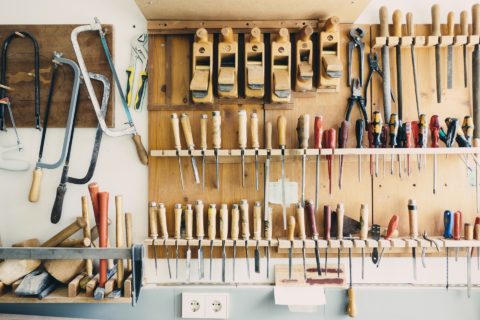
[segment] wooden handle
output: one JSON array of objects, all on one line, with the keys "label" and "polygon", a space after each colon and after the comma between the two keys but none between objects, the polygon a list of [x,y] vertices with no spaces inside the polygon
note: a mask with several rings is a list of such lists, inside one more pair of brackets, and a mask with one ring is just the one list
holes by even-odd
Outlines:
[{"label": "wooden handle", "polygon": [[322,145],[323,129],[323,116],[316,116],[314,122],[314,148],[319,149],[321,149]]},{"label": "wooden handle", "polygon": [[196,222],[196,235],[198,239],[202,239],[205,235],[204,230],[204,205],[202,201],[201,200],[197,200],[195,204]]},{"label": "wooden handle", "polygon": [[246,111],[244,110],[239,110],[238,113],[238,141],[239,147],[244,150],[247,146],[247,118]]},{"label": "wooden handle", "polygon": [[462,215],[461,211],[455,211],[453,219],[454,219],[453,228],[453,239],[456,240],[460,240],[461,238],[461,233],[462,219]]},{"label": "wooden handle", "polygon": [[324,208],[324,239],[326,240],[330,240],[331,221],[331,209],[329,205],[325,205]]},{"label": "wooden handle", "polygon": [[480,35],[480,4],[474,4],[472,8],[472,35]]},{"label": "wooden handle", "polygon": [[308,149],[309,133],[309,122],[310,118],[309,114],[304,114],[299,117],[297,124],[297,133],[298,137],[299,147],[303,149]]},{"label": "wooden handle", "polygon": [[265,210],[267,210],[267,219],[268,220],[264,221],[265,235],[266,240],[271,240],[272,238],[272,211],[270,207],[269,207]]},{"label": "wooden handle", "polygon": [[336,32],[338,31],[338,27],[340,20],[340,18],[336,16],[332,16],[326,20],[322,30],[324,32]]},{"label": "wooden handle", "polygon": [[418,236],[418,219],[417,206],[415,200],[411,199],[408,202],[409,219],[409,223],[410,233],[411,238],[416,239]]},{"label": "wooden handle", "polygon": [[240,216],[238,204],[233,204],[232,208],[231,217],[231,239],[234,240],[238,240],[239,232],[239,216]]},{"label": "wooden handle", "polygon": [[272,124],[269,120],[266,124],[266,148],[267,150],[271,150],[272,148]]},{"label": "wooden handle", "polygon": [[302,207],[301,203],[298,203],[296,207],[296,219],[298,222],[299,237],[301,240],[305,240],[306,239],[305,224],[305,214],[303,206]]},{"label": "wooden handle", "polygon": [[388,11],[387,7],[383,6],[382,6],[379,11],[380,23],[380,36],[383,37],[388,37],[389,35],[389,30],[388,15]]},{"label": "wooden handle", "polygon": [[438,4],[434,4],[431,9],[432,21],[432,36],[441,36],[440,21],[440,7]]},{"label": "wooden handle", "polygon": [[234,42],[233,29],[230,27],[225,27],[221,29],[221,42],[226,42],[230,43]]},{"label": "wooden handle", "polygon": [[294,239],[294,235],[295,227],[296,223],[295,218],[294,216],[289,216],[288,225],[288,239],[289,241],[293,241]]},{"label": "wooden handle", "polygon": [[148,165],[148,154],[141,140],[141,136],[138,134],[134,134],[133,136],[132,134],[132,139],[134,142],[137,154],[139,159],[142,164],[147,165]]},{"label": "wooden handle", "polygon": [[474,230],[474,232],[473,236],[475,240],[480,240],[480,220],[478,216],[475,221]]},{"label": "wooden handle", "polygon": [[[115,196],[116,220],[116,248],[124,248],[124,228],[123,221],[124,223],[123,210],[123,199],[121,195]],[[117,259],[117,277],[116,281],[118,289],[123,287],[123,285],[125,272],[124,267],[124,263],[123,259]],[[156,212],[153,214],[156,215]]]},{"label": "wooden handle", "polygon": [[220,210],[220,222],[219,220],[220,226],[220,239],[223,240],[227,240],[228,234],[228,205],[226,204],[222,204]]},{"label": "wooden handle", "polygon": [[[99,248],[108,248],[108,225],[107,221],[108,217],[108,212],[109,192],[99,192],[98,195],[99,217]],[[107,280],[107,270],[108,266],[107,264],[107,260],[101,258],[99,269],[99,287],[104,288]]]},{"label": "wooden handle", "polygon": [[286,117],[282,115],[277,118],[278,142],[278,143],[280,147],[286,147]]},{"label": "wooden handle", "polygon": [[54,247],[58,245],[81,229],[85,227],[86,223],[84,219],[80,217],[77,217],[75,221],[63,229],[41,245],[41,247]]},{"label": "wooden handle", "polygon": [[414,31],[415,27],[413,23],[413,14],[410,12],[409,11],[406,15],[406,24],[407,36],[415,36],[415,35]]},{"label": "wooden handle", "polygon": [[92,204],[95,222],[98,227],[99,224],[99,212],[98,201],[99,185],[95,182],[88,184],[88,186],[89,192]]},{"label": "wooden handle", "polygon": [[262,210],[262,206],[260,202],[256,201],[254,205],[253,212],[253,217],[254,221],[253,222],[254,224],[253,229],[253,239],[256,240],[261,240],[261,230]]},{"label": "wooden handle", "polygon": [[[85,222],[85,226],[83,229],[83,234],[84,238],[91,242],[89,246],[91,245],[92,237],[91,239],[90,220],[88,206],[88,200],[86,196],[82,196],[81,198],[82,212],[82,218],[83,218]],[[86,259],[85,262],[85,266],[86,272],[88,276],[92,276],[93,272],[93,264],[92,259]]]},{"label": "wooden handle", "polygon": [[289,32],[287,28],[280,28],[276,37],[276,42],[288,42],[290,38],[290,36]]},{"label": "wooden handle", "polygon": [[453,11],[450,11],[447,16],[447,35],[452,36],[456,35],[455,34],[454,30],[455,26],[455,22],[454,20],[455,16]]},{"label": "wooden handle", "polygon": [[393,36],[400,37],[402,36],[402,12],[398,9],[393,12],[393,18],[392,16],[393,24]]},{"label": "wooden handle", "polygon": [[240,213],[241,233],[242,239],[246,240],[249,239],[250,235],[249,224],[249,205],[247,200],[243,199],[244,200],[241,200],[239,208],[240,208]]},{"label": "wooden handle", "polygon": [[395,214],[394,214],[390,220],[388,226],[387,231],[385,235],[385,239],[388,240],[392,237],[395,231],[397,230],[399,222],[399,216]]},{"label": "wooden handle", "polygon": [[[132,229],[133,231],[132,222],[132,214],[130,213],[125,213],[125,219],[126,239],[126,244],[127,248],[131,248],[132,244]],[[127,262],[127,270],[129,273],[132,269],[132,263],[131,259],[128,259]]]},{"label": "wooden handle", "polygon": [[366,204],[362,204],[360,210],[360,239],[365,241],[368,237],[369,216],[369,212],[368,207]]},{"label": "wooden handle", "polygon": [[468,12],[465,10],[463,10],[460,14],[460,35],[468,35],[469,33],[468,28],[469,30],[468,16]]},{"label": "wooden handle", "polygon": [[187,146],[190,150],[194,148],[194,143],[192,133],[192,131],[188,115],[186,113],[182,113],[180,121],[182,126],[182,130],[184,135]]},{"label": "wooden handle", "polygon": [[186,206],[185,213],[185,232],[186,234],[185,239],[188,240],[192,240],[193,238],[193,212],[191,204],[187,204]]},{"label": "wooden handle", "polygon": [[183,212],[181,204],[176,204],[174,208],[174,239],[180,239],[181,237],[181,228],[182,210]]},{"label": "wooden handle", "polygon": [[213,111],[212,114],[212,140],[213,146],[216,150],[221,148],[221,116],[220,111]]},{"label": "wooden handle", "polygon": [[28,196],[29,201],[34,203],[38,202],[40,194],[40,187],[43,174],[43,172],[41,168],[35,168],[33,172],[32,179],[31,187],[29,193],[29,198]]},{"label": "wooden handle", "polygon": [[302,40],[302,41],[306,41],[310,40],[310,38],[313,33],[313,28],[309,25],[305,25],[298,33],[298,38]]},{"label": "wooden handle", "polygon": [[207,114],[202,114],[200,118],[200,131],[201,135],[200,143],[200,147],[202,150],[206,150],[208,148],[207,143],[207,132],[208,118]]},{"label": "wooden handle", "polygon": [[204,28],[201,28],[197,29],[195,34],[196,38],[196,42],[208,42],[208,31]]},{"label": "wooden handle", "polygon": [[149,237],[156,239],[158,236],[158,224],[157,220],[156,207],[157,207],[155,202],[151,202],[150,201],[148,210],[149,224]]},{"label": "wooden handle", "polygon": [[179,121],[178,117],[176,113],[173,113],[171,116],[171,122],[174,139],[174,146],[176,150],[180,150],[181,148],[181,144],[179,126]]},{"label": "wooden handle", "polygon": [[465,223],[464,226],[464,236],[465,240],[472,240],[475,238],[473,237],[474,231],[474,227],[473,225],[469,223]]},{"label": "wooden handle", "polygon": [[257,149],[260,147],[259,143],[258,124],[258,119],[257,112],[256,114],[255,112],[251,114],[251,120],[250,124],[251,132],[252,148]]},{"label": "wooden handle", "polygon": [[313,239],[318,239],[318,233],[316,224],[315,209],[313,204],[312,201],[308,200],[305,201],[305,206],[306,214],[309,219],[309,223],[312,236]]},{"label": "wooden handle", "polygon": [[261,41],[261,32],[260,28],[256,27],[255,27],[250,30],[250,35],[249,42],[252,43],[257,43]]},{"label": "wooden handle", "polygon": [[337,239],[343,239],[343,234],[344,216],[344,207],[343,203],[339,203],[337,206],[336,210],[337,216]]},{"label": "wooden handle", "polygon": [[157,208],[157,212],[159,224],[160,225],[161,235],[163,239],[168,239],[168,232],[166,216],[166,209],[164,204],[162,203],[158,203]]},{"label": "wooden handle", "polygon": [[356,310],[355,295],[354,291],[352,287],[349,287],[347,291],[348,297],[347,313],[349,317],[356,317],[357,312]]},{"label": "wooden handle", "polygon": [[207,217],[208,215],[208,236],[209,240],[214,240],[216,236],[216,217],[217,213],[216,206],[215,204],[210,204],[208,210]]}]

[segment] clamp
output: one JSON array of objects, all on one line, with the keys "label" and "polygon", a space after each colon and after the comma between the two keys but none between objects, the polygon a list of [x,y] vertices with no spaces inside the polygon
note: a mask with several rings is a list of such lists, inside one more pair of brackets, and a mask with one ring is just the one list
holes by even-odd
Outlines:
[{"label": "clamp", "polygon": [[358,78],[353,78],[351,84],[352,91],[352,95],[348,98],[347,112],[346,113],[345,120],[349,122],[351,111],[356,101],[358,104],[366,124],[368,124],[368,115],[366,109],[365,99],[362,95],[361,80],[357,79]]},{"label": "clamp", "polygon": [[350,30],[349,34],[351,39],[349,42],[348,47],[348,86],[351,86],[352,82],[352,67],[353,51],[358,47],[359,55],[358,54],[359,62],[359,73],[358,78],[359,76],[360,87],[364,86],[363,85],[363,79],[364,61],[364,49],[365,45],[362,40],[365,34],[364,30],[359,27]]}]

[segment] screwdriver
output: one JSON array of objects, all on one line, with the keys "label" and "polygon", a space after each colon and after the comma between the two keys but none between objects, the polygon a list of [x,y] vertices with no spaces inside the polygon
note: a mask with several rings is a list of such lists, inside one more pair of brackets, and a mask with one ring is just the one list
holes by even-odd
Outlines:
[{"label": "screwdriver", "polygon": [[[342,203],[338,203],[340,204],[337,204],[336,212],[337,216],[337,237],[338,241],[343,239],[343,234],[344,214],[344,206]],[[338,247],[337,258],[337,276],[339,279],[340,275],[340,262],[341,246]]]},{"label": "screwdriver", "polygon": [[[472,137],[474,128],[473,119],[472,117],[467,115],[467,116],[464,117],[462,124],[462,130],[465,138],[468,143],[468,144],[470,148],[473,144],[472,141]],[[468,160],[468,155],[465,155],[466,160]],[[467,176],[468,174],[468,167],[467,169]]]},{"label": "screwdriver", "polygon": [[255,273],[260,273],[260,261],[259,242],[261,239],[261,227],[262,213],[262,209],[260,201],[256,201],[254,207],[253,211],[254,225],[253,238],[256,242],[255,250],[254,255],[254,265]]},{"label": "screwdriver", "polygon": [[302,206],[304,206],[305,200],[305,186],[306,164],[306,153],[308,148],[309,134],[309,122],[310,116],[307,114],[302,114],[298,119],[296,131],[297,131],[297,136],[299,148],[303,149],[302,158],[302,173],[301,196],[301,200]]},{"label": "screwdriver", "polygon": [[200,146],[202,154],[202,191],[204,191],[205,187],[205,153],[208,147],[207,146],[207,132],[208,118],[207,114],[202,114],[200,118],[200,127],[201,139]]},{"label": "screwdriver", "polygon": [[[360,240],[367,240],[368,236],[369,214],[369,212],[367,204],[361,204],[360,213]],[[361,251],[362,261],[361,266],[362,264],[362,269],[361,273],[362,275],[362,279],[364,279],[364,246],[362,246]]]},{"label": "screwdriver", "polygon": [[[397,138],[399,126],[398,114],[393,113],[390,115],[389,126],[389,130],[390,146],[393,150],[397,145]],[[393,175],[394,167],[394,157],[392,153],[391,156],[391,160],[390,158],[391,164],[391,175]]]},{"label": "screwdriver", "polygon": [[186,206],[185,213],[185,239],[187,240],[186,261],[186,281],[189,282],[190,280],[191,258],[190,240],[194,239],[193,238],[193,212],[191,204],[187,204]]},{"label": "screwdriver", "polygon": [[245,173],[245,149],[247,146],[247,118],[246,111],[244,110],[239,110],[238,113],[238,143],[241,150],[241,161],[242,183],[242,187],[244,187]]},{"label": "screwdriver", "polygon": [[255,151],[255,187],[257,192],[259,189],[259,179],[258,158],[259,150],[260,144],[259,146],[258,125],[258,120],[257,113],[255,112],[251,114],[250,130],[252,143],[252,147]]},{"label": "screwdriver", "polygon": [[[453,239],[456,240],[461,240],[461,236],[462,216],[462,212],[460,211],[456,211],[453,216]],[[455,262],[458,262],[458,247],[456,247],[455,250]]]},{"label": "screwdriver", "polygon": [[182,113],[180,121],[182,126],[182,129],[184,136],[188,149],[189,154],[191,158],[192,167],[194,175],[195,183],[199,185],[200,181],[198,171],[196,164],[195,158],[192,152],[193,152],[194,148],[194,143],[193,139],[192,132],[188,115],[186,113]]},{"label": "screwdriver", "polygon": [[292,278],[292,258],[294,242],[294,233],[296,221],[294,216],[289,216],[288,225],[288,239],[290,242],[289,255],[289,280],[293,279]]},{"label": "screwdriver", "polygon": [[[382,126],[382,129],[380,137],[380,147],[384,149],[388,148],[387,147],[388,138],[389,134],[389,126],[386,124]],[[384,153],[382,156],[382,160],[383,176],[384,178],[386,174],[385,157],[386,157]]]},{"label": "screwdriver", "polygon": [[[373,126],[372,130],[373,134],[373,144],[375,148],[379,148],[381,143],[380,138],[381,133],[382,129],[382,118],[380,112],[374,110],[373,115],[373,122],[372,120]],[[376,153],[375,158],[375,176],[378,177],[378,156]]]},{"label": "screwdriver", "polygon": [[[418,138],[419,134],[418,121],[412,121],[411,124],[413,140],[413,144],[415,148],[418,148]],[[419,172],[420,170],[420,162],[419,157],[420,157],[417,153],[417,165]]]},{"label": "screwdriver", "polygon": [[149,235],[152,239],[153,253],[154,254],[155,270],[156,274],[158,274],[158,267],[157,250],[155,242],[158,236],[158,224],[156,212],[157,205],[156,202],[151,202],[150,201],[148,210],[149,226]]},{"label": "screwdriver", "polygon": [[216,187],[218,190],[220,186],[219,177],[219,163],[218,154],[219,150],[221,147],[221,118],[220,111],[213,111],[212,114],[212,141],[214,150],[216,166]]},{"label": "screwdriver", "polygon": [[[391,217],[391,218],[388,225],[387,231],[384,238],[386,239],[384,240],[390,240],[393,235],[393,233],[397,230],[399,222],[399,216],[395,214]],[[385,247],[383,247],[378,260],[377,267],[378,268],[379,266],[384,253]]]},{"label": "screwdriver", "polygon": [[158,210],[157,212],[163,239],[164,240],[164,244],[165,254],[167,261],[167,265],[170,279],[172,278],[171,274],[171,270],[169,256],[168,246],[166,245],[166,241],[168,238],[168,232],[166,216],[166,209],[164,204],[160,202],[157,206]]},{"label": "screwdriver", "polygon": [[249,205],[247,200],[243,199],[240,203],[240,213],[241,229],[241,233],[242,237],[245,242],[245,252],[246,264],[248,277],[250,280],[250,265],[248,251],[248,241],[250,236],[249,225]]},{"label": "screwdriver", "polygon": [[[444,213],[444,230],[443,237],[446,239],[451,239],[453,235],[452,236],[453,228],[453,216],[451,211],[447,210]],[[449,286],[449,248],[450,247],[446,246],[446,290],[448,290]]]},{"label": "screwdriver", "polygon": [[208,222],[207,229],[208,233],[208,237],[210,241],[210,259],[209,263],[210,267],[210,281],[212,280],[213,262],[213,247],[214,241],[216,237],[216,217],[217,213],[216,206],[215,204],[210,204],[207,213]]},{"label": "screwdriver", "polygon": [[[397,140],[397,148],[404,148],[405,144],[406,136],[405,131],[405,127],[402,122],[402,120],[399,120],[398,132],[396,142]],[[404,167],[402,164],[402,158],[400,154],[397,155],[398,163],[398,168],[399,176],[401,179],[404,171]]]},{"label": "screwdriver", "polygon": [[[411,239],[412,239],[416,240],[418,236],[418,217],[417,206],[415,200],[409,199],[408,203],[409,219],[410,235]],[[417,277],[416,254],[416,246],[412,246],[412,250],[413,270],[414,279],[415,281]]]},{"label": "screwdriver", "polygon": [[329,193],[331,196],[332,192],[332,162],[334,159],[335,150],[336,142],[336,133],[335,129],[331,128],[333,129],[329,129],[326,131],[325,140],[325,146],[330,149],[331,149],[332,153],[331,155],[326,155],[328,166],[329,186]]},{"label": "screwdriver", "polygon": [[[469,299],[471,295],[471,260],[472,256],[470,247],[466,247],[467,259],[467,295]],[[465,223],[464,228],[464,236],[465,240],[473,240],[473,236],[474,230],[473,225],[469,223]]]},{"label": "screwdriver", "polygon": [[227,238],[228,232],[228,208],[227,204],[222,204],[220,210],[220,218],[219,222],[220,226],[220,238],[222,242],[222,282],[226,283],[225,282],[225,273],[226,255],[225,246]]},{"label": "screwdriver", "polygon": [[[331,219],[331,209],[329,205],[325,205],[324,208],[324,240],[330,241]],[[327,275],[328,271],[328,264],[327,266],[328,258],[328,244],[325,250],[325,275]]]},{"label": "screwdriver", "polygon": [[[345,120],[343,121],[342,121],[339,133],[338,147],[341,148],[345,148],[347,143],[348,138],[349,122]],[[339,160],[339,189],[341,189],[342,185],[343,162],[343,155],[340,155]]]},{"label": "screwdriver", "polygon": [[[362,142],[365,129],[365,123],[363,119],[357,119],[356,122],[355,126],[356,142],[356,148],[361,149],[362,147]],[[360,183],[362,176],[362,159],[361,155],[358,155],[358,180]]]},{"label": "screwdriver", "polygon": [[317,116],[315,117],[314,126],[314,148],[319,150],[316,159],[316,169],[315,192],[315,212],[318,211],[318,196],[319,192],[320,174],[320,169],[321,151],[322,147],[323,129],[323,116]]},{"label": "screwdriver", "polygon": [[[421,114],[419,119],[418,126],[418,147],[421,148],[425,148],[427,147],[427,143],[428,135],[426,119],[427,119],[425,114]],[[420,167],[424,167],[425,165],[425,161],[426,155],[424,158],[423,154],[420,158],[421,160],[419,165],[420,165],[419,169],[420,171]]]},{"label": "screwdriver", "polygon": [[171,114],[171,123],[173,132],[174,140],[174,144],[176,151],[177,161],[178,159],[179,173],[182,190],[184,190],[184,186],[183,177],[182,167],[180,155],[181,145],[179,126],[179,121],[178,117],[176,113]]},{"label": "screwdriver", "polygon": [[282,183],[281,181],[282,195],[282,213],[283,217],[284,231],[287,227],[286,212],[286,206],[285,173],[285,159],[286,137],[286,117],[282,115],[277,118],[278,140],[279,147],[281,148],[281,175]]},{"label": "screwdriver", "polygon": [[305,280],[307,279],[306,272],[306,251],[305,242],[306,238],[305,225],[305,217],[304,208],[301,203],[298,203],[296,207],[296,218],[298,222],[299,230],[299,239],[302,240],[302,245],[303,243],[302,249],[303,271]]},{"label": "screwdriver", "polygon": [[[430,124],[429,124],[431,136],[431,147],[434,148],[438,148],[439,146],[439,134],[440,126],[439,119],[438,115],[433,115],[430,120]],[[436,192],[436,188],[437,166],[437,157],[435,153],[433,156],[433,194],[437,193]]]},{"label": "screwdriver", "polygon": [[[478,215],[475,219],[474,227],[474,231],[473,238],[476,240],[480,240],[480,218]],[[477,269],[480,270],[480,247],[477,247]],[[473,248],[472,250],[472,255],[473,253]]]},{"label": "screwdriver", "polygon": [[200,200],[195,201],[196,224],[196,234],[198,241],[198,248],[197,252],[198,264],[198,272],[200,280],[204,278],[204,257],[203,250],[202,241],[205,235],[204,232],[204,203]]},{"label": "screwdriver", "polygon": [[233,241],[233,282],[235,282],[235,270],[236,262],[235,264],[236,254],[236,244],[238,239],[239,231],[239,209],[238,204],[233,204],[232,206],[231,219],[231,238]]},{"label": "screwdriver", "polygon": [[[412,146],[412,129],[411,124],[410,122],[406,122],[404,123],[405,129],[405,148],[411,148]],[[410,154],[407,154],[406,156],[406,160],[407,164],[406,165],[407,170],[407,174],[409,177],[411,172],[410,167]]]},{"label": "screwdriver", "polygon": [[181,204],[176,203],[174,209],[174,234],[175,244],[176,258],[175,265],[176,275],[176,279],[178,279],[178,266],[179,250],[178,241],[181,237],[181,228],[182,212],[183,212]]},{"label": "screwdriver", "polygon": [[313,241],[314,239],[315,245],[315,255],[317,270],[318,275],[321,275],[320,255],[319,251],[318,242],[318,233],[316,225],[316,221],[314,208],[312,202],[308,200],[306,200],[305,207],[306,213],[309,219],[310,228],[312,236]]}]

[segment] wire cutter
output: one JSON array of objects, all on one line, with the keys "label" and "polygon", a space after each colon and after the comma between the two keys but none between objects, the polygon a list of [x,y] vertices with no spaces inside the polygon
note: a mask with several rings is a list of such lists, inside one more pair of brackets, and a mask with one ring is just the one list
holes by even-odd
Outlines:
[{"label": "wire cutter", "polygon": [[363,86],[363,79],[362,81],[364,66],[364,43],[362,40],[365,34],[364,30],[359,27],[350,30],[349,34],[351,39],[349,42],[348,47],[348,86],[351,86],[352,82],[352,66],[353,52],[355,48],[358,48],[359,54],[358,53],[359,65],[359,71],[358,78],[359,76],[360,87]]},{"label": "wire cutter", "polygon": [[360,84],[360,80],[357,78],[353,78],[352,81],[351,85],[352,91],[352,95],[348,98],[348,102],[346,114],[345,119],[347,121],[349,121],[350,115],[355,102],[357,102],[359,106],[364,119],[366,124],[368,124],[368,115],[366,110],[366,106],[365,99],[362,95],[362,89]]},{"label": "wire cutter", "polygon": [[[365,88],[365,95],[366,97],[368,93],[368,89],[372,79],[375,72],[379,74],[383,82],[383,72],[380,68],[379,64],[378,63],[378,57],[377,53],[373,52],[372,52],[368,54],[369,69],[369,73],[367,78],[367,82]],[[392,90],[390,93],[391,95],[392,100],[395,104],[395,100],[394,98]],[[365,100],[365,105],[366,103],[366,98]]]}]

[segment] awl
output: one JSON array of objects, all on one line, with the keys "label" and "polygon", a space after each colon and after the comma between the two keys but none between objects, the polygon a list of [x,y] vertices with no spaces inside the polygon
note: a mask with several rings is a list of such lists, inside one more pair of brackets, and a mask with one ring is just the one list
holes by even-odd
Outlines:
[{"label": "awl", "polygon": [[195,158],[193,154],[194,148],[195,147],[193,139],[192,132],[188,115],[186,113],[182,113],[180,121],[182,126],[182,129],[184,136],[188,149],[189,154],[191,158],[192,167],[194,176],[195,183],[199,185],[200,181],[198,171],[196,164]]},{"label": "awl", "polygon": [[198,258],[198,274],[200,280],[204,278],[204,255],[203,250],[202,241],[205,235],[204,230],[204,205],[201,200],[197,200],[195,203],[196,225],[196,234],[198,241],[197,260]]}]

